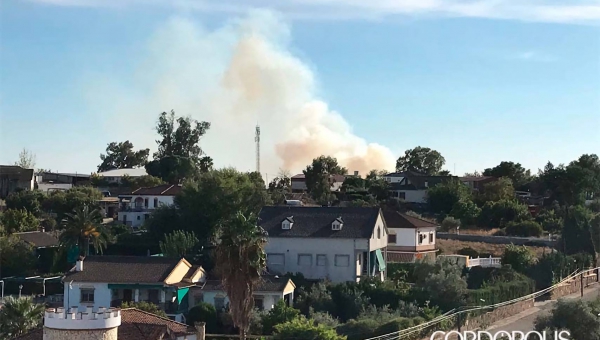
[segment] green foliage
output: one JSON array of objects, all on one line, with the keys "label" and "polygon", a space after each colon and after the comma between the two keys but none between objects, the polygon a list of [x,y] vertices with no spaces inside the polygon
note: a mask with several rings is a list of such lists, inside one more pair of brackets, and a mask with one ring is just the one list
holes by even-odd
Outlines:
[{"label": "green foliage", "polygon": [[75,246],[79,247],[80,254],[85,256],[89,255],[89,247],[91,243],[96,253],[101,253],[106,247],[110,238],[110,232],[101,224],[103,219],[100,211],[96,208],[90,208],[88,205],[76,208],[72,213],[67,213],[64,225],[64,230],[59,237],[60,245],[68,249]]},{"label": "green foliage", "polygon": [[159,307],[159,306],[153,303],[144,301],[139,301],[141,302],[124,302],[122,303],[120,308],[134,308],[165,318],[167,318],[167,314],[162,310]]},{"label": "green foliage", "polygon": [[31,213],[24,209],[19,210],[15,209],[10,209],[2,212],[0,224],[3,226],[5,233],[10,234],[18,232],[37,231],[39,227],[40,223],[33,213]]},{"label": "green foliage", "polygon": [[180,156],[167,156],[148,162],[145,167],[148,174],[154,177],[158,177],[165,182],[173,184],[180,184],[186,179],[193,179],[197,176],[198,171],[192,159]]},{"label": "green foliage", "polygon": [[535,321],[535,329],[538,331],[547,331],[551,332],[555,331],[566,330],[570,333],[570,339],[577,340],[600,340],[600,323],[598,301],[587,303],[580,300],[559,300],[552,310],[550,315],[543,315],[538,317]]},{"label": "green foliage", "polygon": [[275,326],[275,332],[272,339],[275,340],[301,339],[324,340],[345,340],[347,337],[338,335],[336,331],[323,325],[317,325],[312,321],[305,318],[298,318],[291,321]]},{"label": "green foliage", "polygon": [[406,150],[404,155],[399,158],[396,163],[396,172],[413,171],[424,173],[430,175],[435,175],[439,173],[445,163],[445,159],[438,151],[424,147],[418,146],[413,149]]},{"label": "green foliage", "polygon": [[100,200],[103,196],[101,192],[97,189],[92,187],[84,187],[78,186],[65,191],[54,191],[50,193],[42,204],[44,210],[50,213],[54,213],[57,215],[56,222],[61,223],[68,213],[72,213],[76,209],[84,208],[82,207],[87,205],[90,209],[99,208],[98,200]]},{"label": "green foliage", "polygon": [[340,324],[339,320],[327,312],[319,311],[317,312],[313,310],[315,309],[310,308],[309,311],[309,318],[315,322],[315,324],[320,325],[324,325],[328,327],[335,328],[339,326]]},{"label": "green foliage", "polygon": [[497,282],[493,284],[486,285],[479,289],[469,290],[468,295],[468,301],[470,305],[489,305],[507,301],[531,294],[535,291],[535,282],[527,278],[523,277],[513,281],[501,282]]},{"label": "green foliage", "polygon": [[539,175],[539,180],[540,190],[550,195],[550,201],[556,201],[562,206],[566,206],[583,204],[586,198],[586,193],[596,193],[600,192],[600,161],[597,155],[593,154],[584,154],[576,160],[572,162],[567,166],[562,165],[556,166],[549,162],[544,169]]},{"label": "green foliage", "polygon": [[504,228],[511,222],[519,222],[529,220],[531,219],[531,215],[528,210],[527,206],[520,203],[514,200],[502,200],[495,202],[487,202],[482,209],[481,213],[478,220],[478,225],[483,228],[491,229],[496,228]]},{"label": "green foliage", "polygon": [[438,306],[443,310],[448,310],[459,307],[464,304],[467,291],[467,282],[462,276],[462,268],[457,265],[445,260],[442,260],[435,263],[420,262],[415,266],[414,275],[416,282],[413,292],[416,296],[417,300],[422,302],[429,301],[434,305]]},{"label": "green foliage", "polygon": [[303,172],[305,176],[305,180],[308,192],[315,201],[324,203],[330,200],[330,189],[331,185],[330,180],[330,176],[335,175],[345,175],[348,170],[338,165],[337,159],[329,156],[320,156],[317,158],[313,159],[312,164],[308,166]]},{"label": "green foliage", "polygon": [[336,285],[330,287],[332,299],[334,304],[335,309],[332,314],[338,317],[342,321],[346,321],[357,317],[361,311],[369,304],[369,299],[361,289],[354,283],[344,283]]},{"label": "green foliage", "polygon": [[486,202],[494,202],[502,200],[510,200],[514,199],[515,195],[515,191],[513,186],[513,182],[510,178],[506,177],[502,177],[495,181],[493,181],[484,185],[482,193],[478,197],[481,201]]},{"label": "green foliage", "polygon": [[109,143],[106,149],[106,154],[101,154],[100,157],[102,162],[98,167],[98,172],[102,172],[114,169],[136,168],[144,166],[146,164],[149,153],[149,149],[142,149],[138,151],[133,151],[133,144],[127,140],[127,141],[118,143],[114,142]]},{"label": "green foliage", "polygon": [[505,229],[506,235],[514,236],[529,237],[538,237],[542,235],[543,231],[542,226],[538,223],[534,221],[522,221],[520,222],[512,222],[507,225]]},{"label": "green foliage", "polygon": [[599,198],[595,198],[588,206],[588,207],[592,212],[596,213],[600,213],[600,200]]},{"label": "green foliage", "polygon": [[374,336],[376,331],[380,324],[379,321],[372,319],[368,319],[356,320],[352,319],[345,323],[340,325],[336,329],[337,333],[341,335],[346,336],[348,340],[362,340],[370,336]]},{"label": "green foliage", "polygon": [[592,263],[592,256],[589,254],[581,253],[570,256],[565,255],[564,253],[552,252],[541,257],[527,272],[528,276],[536,281],[536,286],[538,290],[544,289],[558,282],[569,275],[578,270],[589,268]]},{"label": "green foliage", "polygon": [[461,224],[460,220],[453,218],[455,217],[448,216],[446,217],[445,217],[441,224],[441,228],[445,231],[456,230]]},{"label": "green foliage", "polygon": [[505,265],[509,265],[515,270],[522,273],[526,272],[530,266],[534,264],[535,260],[535,254],[530,249],[525,246],[516,246],[511,244],[506,247],[503,255],[501,261],[501,263]]},{"label": "green foliage", "polygon": [[148,175],[145,175],[136,177],[126,176],[128,175],[122,177],[120,183],[121,187],[129,188],[133,190],[144,187],[152,187],[160,185],[165,183],[161,178]]},{"label": "green foliage", "polygon": [[463,255],[468,256],[471,258],[476,258],[480,257],[480,255],[477,251],[470,247],[466,247],[459,250],[457,252],[458,255]]},{"label": "green foliage", "polygon": [[556,214],[555,210],[548,209],[544,209],[536,216],[535,220],[542,226],[543,230],[552,233],[557,233],[562,229],[563,225],[563,221],[561,217],[557,214]]},{"label": "green foliage", "polygon": [[298,318],[300,314],[300,311],[292,307],[286,305],[285,300],[279,300],[277,304],[262,318],[263,334],[272,334],[276,325],[292,321]]},{"label": "green foliage", "polygon": [[12,236],[7,237],[0,237],[0,248],[1,252],[0,261],[0,267],[2,271],[2,277],[17,276],[25,276],[33,274],[35,270],[37,262],[32,246],[22,241],[18,237]]},{"label": "green foliage", "polygon": [[272,201],[277,204],[282,204],[285,200],[285,195],[291,192],[291,178],[287,172],[282,171],[279,176],[274,178],[268,185],[268,191],[271,196]]},{"label": "green foliage", "polygon": [[19,190],[21,191],[16,191],[8,195],[5,201],[7,209],[12,210],[25,210],[32,214],[36,217],[41,217],[42,209],[41,205],[45,198],[45,196],[42,191],[36,190]]},{"label": "green foliage", "polygon": [[575,206],[567,209],[565,215],[561,238],[561,242],[563,247],[563,251],[567,254],[573,254],[581,252],[586,252],[590,254],[596,254],[594,243],[597,239],[596,237],[592,238],[592,223],[594,219],[594,214],[589,210],[582,206]]},{"label": "green foliage", "polygon": [[460,219],[462,225],[466,227],[475,225],[477,223],[477,219],[481,213],[481,209],[471,200],[462,200],[455,203],[452,208],[450,212],[450,216]]},{"label": "green foliage", "polygon": [[483,176],[491,176],[499,178],[504,177],[510,179],[515,187],[519,188],[528,182],[531,176],[530,171],[523,168],[520,163],[509,162],[503,161],[497,166],[493,168],[488,168],[483,171]]},{"label": "green foliage", "polygon": [[197,322],[205,322],[206,332],[214,334],[218,332],[218,321],[217,312],[214,306],[208,303],[202,302],[189,310],[186,319],[188,325],[193,326]]},{"label": "green foliage", "polygon": [[193,232],[189,232],[178,230],[170,234],[165,235],[164,240],[159,242],[159,246],[163,255],[169,257],[181,257],[192,254],[194,250],[197,246],[199,242]]},{"label": "green foliage", "polygon": [[7,339],[14,338],[26,333],[42,325],[44,309],[45,309],[44,305],[34,303],[31,297],[14,298],[13,296],[5,298],[3,306],[0,310],[0,338]]},{"label": "green foliage", "polygon": [[327,286],[324,282],[320,282],[307,289],[300,289],[295,306],[305,315],[309,315],[309,309],[312,308],[316,311],[321,311],[328,312],[332,314],[335,313],[335,307],[331,293],[327,288]]},{"label": "green foliage", "polygon": [[452,180],[448,182],[438,184],[428,190],[427,195],[427,201],[429,205],[429,209],[434,213],[438,213],[449,214],[457,202],[470,200],[471,193],[468,187],[457,180]]}]

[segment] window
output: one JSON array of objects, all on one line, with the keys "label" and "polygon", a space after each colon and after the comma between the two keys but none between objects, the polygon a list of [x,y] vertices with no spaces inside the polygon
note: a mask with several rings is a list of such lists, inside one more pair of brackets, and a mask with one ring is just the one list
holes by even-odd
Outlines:
[{"label": "window", "polygon": [[153,203],[153,207],[156,208],[158,207],[158,198],[154,198]]},{"label": "window", "polygon": [[432,243],[434,242],[434,235],[435,234],[431,233],[429,235],[429,242]]},{"label": "window", "polygon": [[288,221],[286,220],[282,222],[282,229],[287,230],[291,229],[291,223]]},{"label": "window", "polygon": [[404,192],[398,192],[398,198],[401,199],[405,200],[406,198],[406,193]]},{"label": "window", "polygon": [[419,240],[419,244],[422,244],[425,237],[425,235],[420,233],[418,234]]},{"label": "window", "polygon": [[397,239],[397,235],[390,235],[392,234],[388,235],[388,243],[391,243],[396,244]]},{"label": "window", "polygon": [[262,296],[260,297],[254,297],[254,307],[258,309],[259,310],[264,310],[264,301],[262,297]]},{"label": "window", "polygon": [[318,254],[317,257],[317,266],[326,266],[327,264],[327,255],[323,254]]},{"label": "window", "polygon": [[147,220],[149,218],[150,214],[145,214],[144,216],[144,220]]},{"label": "window", "polygon": [[280,254],[272,253],[271,254],[267,254],[267,269],[269,272],[276,273],[281,273],[281,274],[285,273],[285,258],[284,254]]},{"label": "window", "polygon": [[216,310],[223,310],[225,307],[225,298],[223,297],[215,297],[214,300],[214,305]]},{"label": "window", "polygon": [[127,216],[125,213],[123,216],[123,222],[126,223],[127,221]]},{"label": "window", "polygon": [[138,215],[137,218],[137,220],[141,220],[141,216]]},{"label": "window", "polygon": [[312,266],[312,255],[310,254],[299,254],[298,257],[298,265],[301,266],[308,266],[306,267]]},{"label": "window", "polygon": [[335,255],[335,266],[340,267],[348,267],[349,265],[349,255]]},{"label": "window", "polygon": [[148,208],[149,202],[148,198],[145,198],[144,201],[144,207],[147,208]]},{"label": "window", "polygon": [[332,230],[341,230],[341,224],[337,222],[333,222],[332,225]]},{"label": "window", "polygon": [[381,230],[379,226],[378,225],[377,232],[377,238],[380,239],[381,237]]},{"label": "window", "polygon": [[94,289],[80,289],[80,294],[81,294],[80,298],[80,302],[83,303],[93,303],[94,301]]},{"label": "window", "polygon": [[159,291],[156,289],[150,289],[152,290],[148,290],[148,301],[156,304],[159,303]]}]

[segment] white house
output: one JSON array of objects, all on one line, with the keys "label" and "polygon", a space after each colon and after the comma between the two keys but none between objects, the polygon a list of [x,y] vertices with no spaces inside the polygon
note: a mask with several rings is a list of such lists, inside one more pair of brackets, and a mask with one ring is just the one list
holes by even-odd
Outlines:
[{"label": "white house", "polygon": [[413,171],[404,171],[406,172],[392,173],[383,176],[384,180],[390,183],[390,190],[391,197],[399,199],[409,203],[425,204],[427,200],[427,193],[428,189],[436,185],[450,180],[457,177],[447,176],[431,176]]},{"label": "white house", "polygon": [[259,224],[270,234],[266,246],[268,272],[274,273],[302,273],[307,279],[328,279],[334,282],[356,281],[365,276],[375,276],[383,279],[385,275],[387,239],[388,231],[380,209],[369,207],[309,207],[287,206],[264,206],[259,215]]},{"label": "white house", "polygon": [[436,232],[438,225],[429,221],[394,211],[384,209],[383,214],[389,231],[388,242],[388,261],[393,262],[413,262],[418,259],[430,259],[435,257],[437,251],[436,242]]},{"label": "white house", "polygon": [[97,175],[102,177],[110,183],[120,183],[123,176],[127,176],[132,177],[139,177],[143,176],[148,175],[144,167],[134,168],[116,169],[97,173]]},{"label": "white house", "polygon": [[144,221],[149,218],[151,212],[158,207],[165,205],[173,205],[175,196],[182,191],[181,185],[163,184],[155,187],[141,188],[134,190],[131,194],[119,195],[119,200],[120,210],[118,214],[118,220],[127,225],[136,228],[142,225]]},{"label": "white house", "polygon": [[182,321],[182,314],[189,309],[189,300],[188,295],[189,289],[205,278],[206,274],[201,267],[192,265],[184,259],[160,257],[111,256],[90,256],[78,261],[73,269],[63,277],[64,287],[64,308],[76,307],[83,311],[88,307],[96,308],[103,307],[118,307],[124,302],[131,302],[148,301],[156,304],[172,318],[177,321]]}]

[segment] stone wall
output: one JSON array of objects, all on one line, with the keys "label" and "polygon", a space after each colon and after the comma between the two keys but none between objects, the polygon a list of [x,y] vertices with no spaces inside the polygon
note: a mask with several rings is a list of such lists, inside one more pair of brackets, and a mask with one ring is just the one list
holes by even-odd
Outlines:
[{"label": "stone wall", "polygon": [[498,321],[505,319],[509,317],[520,313],[534,307],[534,299],[529,299],[505,306],[499,307],[484,314],[479,316],[469,317],[465,322],[465,326],[460,330],[473,330],[478,329],[481,327],[487,327],[492,324]]},{"label": "stone wall", "polygon": [[[562,285],[554,289],[550,294],[550,299],[555,300],[568,295],[581,292],[581,275],[574,278],[569,282]],[[591,271],[583,273],[583,280],[584,288],[589,286],[598,282],[598,275],[594,272]]]},{"label": "stone wall", "polygon": [[73,340],[118,340],[118,328],[107,329],[85,330],[71,330],[55,329],[44,327],[43,332],[43,340],[66,340],[64,339]]}]

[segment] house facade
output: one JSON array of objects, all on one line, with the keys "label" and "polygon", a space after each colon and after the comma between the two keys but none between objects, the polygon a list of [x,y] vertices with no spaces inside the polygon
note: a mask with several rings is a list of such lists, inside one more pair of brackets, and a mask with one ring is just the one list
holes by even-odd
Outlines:
[{"label": "house facade", "polygon": [[401,172],[391,173],[382,177],[390,184],[390,189],[389,189],[391,197],[399,199],[409,203],[424,204],[427,200],[427,191],[429,188],[441,183],[447,182],[456,177],[448,176],[431,176],[412,171]]},{"label": "house facade", "polygon": [[[291,177],[291,186],[292,192],[297,193],[302,192],[306,192],[307,190],[305,175],[303,174],[298,174]],[[339,191],[346,177],[347,176],[341,175],[330,175],[329,181],[331,186],[330,189],[332,191]]]},{"label": "house facade", "polygon": [[429,221],[394,211],[384,209],[383,214],[389,231],[388,242],[388,262],[413,262],[416,260],[435,259],[437,251],[436,241],[437,241],[436,232],[438,225]]},{"label": "house facade", "polygon": [[81,311],[88,307],[96,308],[105,306],[118,307],[124,302],[137,302],[144,301],[151,302],[159,306],[173,320],[182,321],[182,314],[189,309],[189,289],[206,277],[202,267],[192,265],[184,259],[179,259],[159,257],[113,256],[90,256],[77,261],[75,267],[63,277],[64,289],[64,308],[78,307]]},{"label": "house facade", "polygon": [[284,274],[289,272],[294,273],[302,273],[307,279],[327,279],[334,282],[359,281],[361,277],[372,276],[384,279],[386,267],[387,229],[380,208],[348,207],[309,207],[287,206],[265,206],[259,214],[259,223],[269,234],[268,242],[265,248],[267,255],[267,266],[270,273]]},{"label": "house facade", "polygon": [[135,168],[117,169],[97,173],[98,176],[102,177],[109,183],[119,184],[124,176],[135,177],[139,177],[143,176],[148,175],[144,167],[139,168]]},{"label": "house facade", "polygon": [[129,194],[119,195],[119,205],[118,220],[124,224],[136,228],[140,227],[149,216],[153,210],[164,205],[173,205],[175,196],[182,191],[181,185],[164,184],[158,186],[138,189]]},{"label": "house facade", "polygon": [[35,182],[34,177],[34,169],[25,169],[19,166],[6,165],[0,165],[0,199],[5,199],[10,194],[18,190],[25,190],[29,191],[34,189]]},{"label": "house facade", "polygon": [[461,182],[472,190],[478,192],[482,192],[485,185],[487,184],[498,180],[498,178],[490,176],[481,176],[477,177],[460,177],[459,179]]}]

